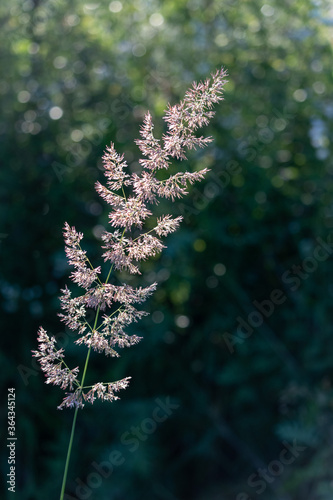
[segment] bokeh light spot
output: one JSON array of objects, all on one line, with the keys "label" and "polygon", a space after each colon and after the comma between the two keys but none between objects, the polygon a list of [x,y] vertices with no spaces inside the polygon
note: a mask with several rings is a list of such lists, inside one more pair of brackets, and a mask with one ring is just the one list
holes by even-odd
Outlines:
[{"label": "bokeh light spot", "polygon": [[279,188],[283,186],[284,182],[282,178],[280,176],[276,175],[271,179],[271,183],[274,187]]},{"label": "bokeh light spot", "polygon": [[164,318],[164,313],[158,310],[156,311],[154,311],[152,315],[152,320],[155,324],[159,324],[163,322]]},{"label": "bokeh light spot", "polygon": [[271,5],[265,4],[260,9],[263,15],[267,17],[270,17],[274,15],[275,11],[275,10]]},{"label": "bokeh light spot", "polygon": [[187,316],[183,315],[178,315],[177,317],[176,315],[175,321],[176,325],[180,328],[186,328],[189,326],[190,322],[189,318]]},{"label": "bokeh light spot", "polygon": [[221,263],[217,263],[214,267],[214,273],[218,276],[223,276],[226,272],[226,267],[225,265]]},{"label": "bokeh light spot", "polygon": [[206,242],[202,239],[196,239],[193,245],[195,251],[199,252],[203,252],[206,248]]},{"label": "bokeh light spot", "polygon": [[65,67],[67,63],[67,59],[65,57],[61,56],[58,56],[54,59],[53,64],[56,69],[61,69]]},{"label": "bokeh light spot", "polygon": [[133,46],[132,51],[133,55],[137,57],[141,57],[146,54],[146,48],[143,44],[139,43]]},{"label": "bokeh light spot", "polygon": [[101,225],[97,225],[93,227],[92,231],[94,236],[98,239],[100,239],[102,234],[105,232],[105,227]]},{"label": "bokeh light spot", "polygon": [[212,289],[217,287],[218,285],[218,278],[217,280],[216,276],[209,276],[206,280],[206,284],[208,288]]},{"label": "bokeh light spot", "polygon": [[232,178],[231,182],[234,187],[241,187],[245,184],[245,180],[243,175],[239,174],[240,175],[234,175]]},{"label": "bokeh light spot", "polygon": [[49,115],[52,120],[56,120],[60,119],[63,115],[63,111],[60,107],[56,106],[53,106],[49,111]]},{"label": "bokeh light spot", "polygon": [[77,129],[76,129],[72,131],[71,135],[71,139],[75,142],[79,142],[83,139],[84,135],[82,131]]},{"label": "bokeh light spot", "polygon": [[121,11],[123,7],[121,2],[116,0],[114,1],[113,1],[109,4],[109,8],[110,12],[117,13]]},{"label": "bokeh light spot", "polygon": [[271,167],[273,162],[272,163],[272,159],[268,156],[261,156],[258,161],[260,167],[266,169]]},{"label": "bokeh light spot", "polygon": [[260,204],[265,203],[267,201],[267,197],[266,193],[262,191],[258,191],[257,193],[256,191],[254,198],[255,196],[255,201]]},{"label": "bokeh light spot", "polygon": [[162,14],[158,13],[155,13],[151,15],[149,19],[149,23],[154,27],[158,27],[162,25],[164,22],[164,18]]},{"label": "bokeh light spot", "polygon": [[23,90],[18,93],[17,98],[20,103],[25,103],[29,101],[31,97],[31,95],[29,91]]},{"label": "bokeh light spot", "polygon": [[307,92],[303,89],[296,89],[293,94],[293,98],[298,102],[304,102],[306,100],[307,96]]},{"label": "bokeh light spot", "polygon": [[78,23],[79,25],[80,20],[79,16],[78,16],[75,14],[70,14],[65,18],[65,22],[67,25],[72,27],[77,25]]},{"label": "bokeh light spot", "polygon": [[228,45],[229,41],[226,35],[221,33],[215,37],[215,44],[220,47],[224,47]]},{"label": "bokeh light spot", "polygon": [[318,94],[323,94],[325,92],[326,88],[325,84],[324,83],[320,81],[316,81],[313,85],[313,87],[314,91]]}]

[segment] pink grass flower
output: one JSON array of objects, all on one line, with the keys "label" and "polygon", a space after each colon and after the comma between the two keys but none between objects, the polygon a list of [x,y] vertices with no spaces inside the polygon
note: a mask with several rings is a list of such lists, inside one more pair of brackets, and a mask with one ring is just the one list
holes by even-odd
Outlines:
[{"label": "pink grass flower", "polygon": [[[59,300],[63,311],[59,316],[66,325],[78,334],[74,344],[88,347],[87,361],[91,350],[112,357],[120,357],[118,349],[133,346],[142,339],[136,335],[130,335],[125,331],[129,325],[138,321],[148,313],[137,308],[155,291],[157,284],[135,288],[128,284],[115,281],[113,271],[120,273],[120,280],[123,273],[140,274],[140,262],[157,255],[165,248],[162,238],[177,230],[182,220],[182,216],[172,217],[169,213],[159,217],[152,222],[155,207],[161,198],[176,200],[186,195],[191,184],[201,181],[209,171],[205,168],[196,172],[180,171],[172,175],[167,173],[173,159],[186,160],[186,151],[204,147],[212,141],[211,137],[197,136],[197,130],[207,125],[214,115],[213,106],[222,100],[222,92],[225,82],[226,71],[222,68],[204,82],[194,83],[186,93],[183,101],[175,105],[168,105],[164,118],[166,130],[160,140],[154,136],[154,126],[151,114],[147,111],[140,132],[141,138],[135,141],[142,156],[139,160],[142,172],[129,174],[124,156],[117,153],[113,144],[107,147],[102,158],[107,185],[96,182],[96,191],[110,207],[109,220],[113,231],[104,231],[101,236],[104,264],[108,263],[110,267],[103,281],[102,265],[95,267],[91,264],[86,251],[80,246],[84,235],[66,222],[64,228],[65,250],[68,262],[74,269],[70,276],[71,280],[82,289],[82,293],[75,297],[66,285]],[[115,393],[129,385],[130,376],[115,382],[99,382],[87,387],[84,384],[87,363],[80,381],[78,380],[79,368],[70,369],[65,362],[63,349],[57,350],[55,337],[49,337],[44,329],[40,327],[38,336],[39,348],[32,354],[37,358],[46,377],[46,383],[60,386],[64,390],[69,389],[58,408],[82,408],[85,403],[93,403],[97,398],[103,401],[112,401],[118,399]],[[87,322],[88,309],[95,311],[95,319],[92,325]]]}]

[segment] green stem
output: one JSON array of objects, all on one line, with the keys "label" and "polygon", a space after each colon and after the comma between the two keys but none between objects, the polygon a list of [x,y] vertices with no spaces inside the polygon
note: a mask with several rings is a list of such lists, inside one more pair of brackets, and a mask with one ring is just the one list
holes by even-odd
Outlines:
[{"label": "green stem", "polygon": [[[61,491],[60,496],[60,500],[63,500],[64,498],[65,489],[69,464],[74,436],[77,416],[78,410],[79,408],[78,405],[75,409],[70,437],[67,454],[65,466],[63,478]],[[83,373],[81,381],[80,389],[82,390],[85,378],[89,360],[91,350],[91,346],[90,346],[87,354]],[[94,324],[94,330],[97,324],[100,308],[97,308]]]},{"label": "green stem", "polygon": [[67,477],[68,468],[70,459],[72,446],[74,435],[77,416],[78,411],[78,407],[76,407],[73,419],[72,427],[69,444],[67,454],[64,472],[61,491],[60,498],[60,500],[63,500],[64,496]]},{"label": "green stem", "polygon": [[[72,426],[68,449],[67,454],[64,472],[61,492],[60,496],[60,500],[63,500],[64,496],[66,483],[69,464],[71,454],[72,446],[75,430],[77,415],[79,407],[77,406],[75,409]],[[85,363],[84,371],[83,373],[80,387],[82,392],[83,386],[87,369],[89,359],[91,350],[91,346],[88,351]],[[96,314],[95,323],[96,325],[99,309]]]},{"label": "green stem", "polygon": [[111,273],[113,269],[113,265],[115,264],[112,264],[109,271],[105,284],[107,284],[110,277]]}]

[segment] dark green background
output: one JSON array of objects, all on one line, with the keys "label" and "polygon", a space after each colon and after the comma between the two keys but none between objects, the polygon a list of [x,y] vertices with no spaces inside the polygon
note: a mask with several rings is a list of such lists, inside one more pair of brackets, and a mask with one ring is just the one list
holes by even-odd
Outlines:
[{"label": "dark green background", "polygon": [[[0,6],[1,20],[0,220],[2,372],[5,378],[1,410],[6,438],[6,387],[16,387],[17,449],[17,500],[58,499],[73,412],[56,410],[63,396],[59,388],[48,386],[31,355],[39,325],[58,338],[74,364],[84,362],[85,348],[73,348],[71,339],[57,317],[60,289],[69,280],[61,230],[65,221],[85,233],[85,246],[96,265],[100,254],[98,236],[107,223],[107,209],[94,191],[95,180],[101,180],[100,159],[105,145],[112,140],[133,169],[137,168],[138,150],[134,144],[145,111],[151,110],[158,134],[163,132],[162,115],[167,103],[177,103],[193,80],[203,79],[222,65],[229,71],[224,100],[208,130],[215,140],[206,150],[190,153],[187,168],[210,167],[206,182],[192,188],[186,200],[167,205],[165,210],[185,217],[181,230],[168,238],[162,257],[146,263],[140,285],[158,280],[158,291],[145,306],[152,314],[135,329],[145,337],[139,345],[123,351],[120,360],[94,355],[89,370],[89,382],[133,376],[129,389],[121,393],[121,401],[87,406],[79,415],[67,490],[71,497],[98,500],[246,500],[258,498],[274,500],[330,500],[332,496],[333,443],[332,398],[333,350],[332,319],[332,257],[314,262],[319,237],[326,243],[333,235],[333,170],[330,139],[332,132],[332,13],[324,2],[274,0],[260,1],[177,0],[109,2],[14,0]],[[268,300],[273,290],[280,290],[285,300],[242,342],[236,343],[232,354],[225,343],[226,333],[236,335],[239,316],[245,321],[256,309],[253,302]],[[133,427],[145,425],[158,403],[167,399],[179,407],[135,446],[120,443]],[[86,484],[96,464],[106,460],[117,449],[125,460],[85,496],[75,496],[76,477]],[[291,463],[280,467],[278,462],[286,442],[303,448]],[[248,479],[270,464],[268,480],[254,487]],[[1,466],[4,477],[8,473],[7,452],[4,445]],[[63,113],[59,119],[51,119],[59,107]],[[303,276],[295,281],[295,265]],[[15,498],[6,491],[2,498]]]}]

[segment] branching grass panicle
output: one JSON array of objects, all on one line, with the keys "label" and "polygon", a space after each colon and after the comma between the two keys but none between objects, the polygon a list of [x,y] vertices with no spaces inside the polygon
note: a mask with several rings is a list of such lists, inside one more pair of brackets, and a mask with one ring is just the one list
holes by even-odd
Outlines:
[{"label": "branching grass panicle", "polygon": [[[105,231],[101,236],[104,262],[109,264],[108,272],[103,279],[101,266],[94,267],[81,245],[84,235],[66,222],[64,228],[65,252],[73,271],[70,276],[71,280],[82,288],[82,294],[74,297],[67,285],[62,291],[60,320],[77,333],[76,345],[84,344],[88,349],[81,377],[79,366],[70,369],[65,360],[64,349],[57,349],[56,340],[40,327],[38,334],[39,348],[32,354],[37,358],[46,377],[46,383],[56,385],[66,392],[58,409],[75,408],[60,497],[63,500],[78,410],[88,403],[92,403],[98,398],[106,402],[118,399],[117,393],[128,386],[131,376],[117,381],[98,382],[89,386],[84,386],[91,350],[113,357],[119,357],[119,348],[129,347],[139,342],[142,337],[127,334],[125,329],[148,313],[138,308],[155,290],[158,283],[136,288],[126,283],[112,284],[113,271],[140,274],[140,262],[156,255],[166,248],[161,239],[177,230],[182,220],[182,216],[174,217],[168,214],[155,218],[154,226],[145,224],[154,216],[154,208],[162,197],[173,201],[187,195],[188,185],[203,179],[208,171],[206,168],[193,172],[178,172],[162,180],[158,180],[158,171],[162,169],[167,171],[173,158],[186,161],[186,151],[197,148],[202,148],[211,142],[212,137],[197,136],[197,130],[207,125],[214,115],[213,106],[222,100],[222,90],[225,83],[226,71],[222,68],[204,82],[194,83],[186,93],[183,101],[173,106],[169,105],[165,113],[166,131],[160,140],[154,136],[154,126],[150,112],[146,114],[140,133],[141,138],[136,141],[143,158],[138,159],[142,169],[141,174],[129,173],[124,156],[117,153],[113,144],[106,148],[103,158],[106,185],[96,182],[96,191],[111,208],[109,215],[111,231]],[[86,319],[88,310],[95,311],[92,325]]]}]

